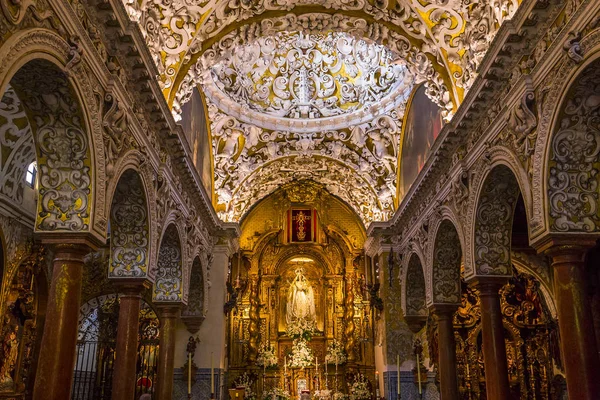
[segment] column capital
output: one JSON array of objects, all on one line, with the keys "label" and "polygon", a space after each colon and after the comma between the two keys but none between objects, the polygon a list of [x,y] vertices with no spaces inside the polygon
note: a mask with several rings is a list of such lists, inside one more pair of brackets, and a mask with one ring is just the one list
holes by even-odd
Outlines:
[{"label": "column capital", "polygon": [[136,279],[126,278],[128,279],[109,278],[115,285],[118,291],[123,294],[129,296],[141,296],[142,290],[148,289],[152,287],[152,283],[145,278],[140,279]]},{"label": "column capital", "polygon": [[498,291],[507,283],[510,277],[506,276],[475,276],[466,281],[469,284],[473,284],[479,290],[480,294],[485,295],[491,295],[495,294],[499,295]]},{"label": "column capital", "polygon": [[551,234],[531,244],[535,248],[538,253],[544,253],[552,257],[555,257],[550,253],[575,252],[579,249],[584,253],[589,249],[595,246],[598,238],[597,235],[591,234],[586,234],[568,235],[564,234],[560,235],[556,234]]},{"label": "column capital", "polygon": [[159,319],[164,317],[169,318],[179,318],[182,307],[182,304],[178,303],[167,303],[163,304],[159,303],[153,303],[156,309],[159,314]]},{"label": "column capital", "polygon": [[453,317],[454,313],[458,310],[459,304],[449,304],[451,303],[443,304],[444,303],[436,304],[435,303],[430,306],[429,307],[429,311],[439,317]]},{"label": "column capital", "polygon": [[421,315],[408,315],[404,318],[410,330],[414,333],[418,333],[423,327],[426,324],[427,320],[427,316]]}]

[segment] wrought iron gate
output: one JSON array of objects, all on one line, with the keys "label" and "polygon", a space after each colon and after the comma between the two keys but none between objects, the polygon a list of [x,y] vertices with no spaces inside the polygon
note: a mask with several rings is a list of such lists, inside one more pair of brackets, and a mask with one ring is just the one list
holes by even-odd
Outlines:
[{"label": "wrought iron gate", "polygon": [[[115,295],[107,295],[92,300],[82,307],[82,315],[80,319],[79,340],[77,346],[77,354],[71,400],[110,400],[112,396],[112,381],[115,357],[116,326],[118,319],[118,301]],[[146,393],[153,395],[156,380],[158,360],[159,330],[158,319],[148,303],[142,302],[140,317],[139,342],[137,356],[136,392],[135,399]]]}]

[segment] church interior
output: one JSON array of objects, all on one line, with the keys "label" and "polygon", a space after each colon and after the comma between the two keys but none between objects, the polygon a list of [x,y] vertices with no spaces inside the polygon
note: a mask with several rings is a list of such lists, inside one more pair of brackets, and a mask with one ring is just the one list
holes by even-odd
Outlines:
[{"label": "church interior", "polygon": [[0,400],[566,400],[600,400],[600,95],[600,1],[589,0],[0,0]]}]

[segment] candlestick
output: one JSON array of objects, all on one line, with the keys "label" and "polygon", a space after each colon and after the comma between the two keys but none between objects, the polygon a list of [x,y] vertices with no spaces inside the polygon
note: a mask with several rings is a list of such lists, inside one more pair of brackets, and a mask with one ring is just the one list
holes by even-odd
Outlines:
[{"label": "candlestick", "polygon": [[418,352],[417,355],[417,367],[418,381],[418,385],[419,395],[423,394],[422,393],[421,375],[420,370],[420,358]]},{"label": "candlestick", "polygon": [[192,367],[191,369],[192,359],[192,354],[190,353],[188,353],[188,394],[191,394],[191,385],[192,387],[191,378],[192,380],[191,375]]},{"label": "candlestick", "polygon": [[397,355],[397,399],[399,400],[401,396],[401,392],[400,373],[400,358],[398,353]]},{"label": "candlestick", "polygon": [[213,353],[211,352],[210,364],[211,366],[211,395],[215,393],[214,388],[214,375],[213,358]]}]

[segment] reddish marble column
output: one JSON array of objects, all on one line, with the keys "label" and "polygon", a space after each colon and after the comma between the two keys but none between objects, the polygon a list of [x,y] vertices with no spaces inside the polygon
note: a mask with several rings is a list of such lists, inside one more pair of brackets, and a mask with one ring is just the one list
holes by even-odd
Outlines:
[{"label": "reddish marble column", "polygon": [[438,320],[438,350],[439,362],[440,384],[441,399],[446,400],[459,400],[458,384],[456,366],[456,347],[454,335],[453,318],[455,312],[457,308],[455,305],[434,305],[432,309]]},{"label": "reddish marble column", "polygon": [[160,325],[159,359],[158,362],[158,380],[156,390],[156,400],[171,400],[173,389],[174,363],[175,337],[177,321],[180,313],[180,306],[166,305],[157,306],[159,315]]},{"label": "reddish marble column", "polygon": [[508,367],[506,355],[506,349],[502,319],[499,290],[506,283],[506,279],[481,279],[476,282],[476,286],[480,293],[481,307],[482,335],[487,400],[504,400],[511,399],[508,375]]},{"label": "reddish marble column", "polygon": [[54,247],[54,254],[52,276],[46,313],[46,317],[40,351],[33,398],[37,400],[61,400],[70,399],[76,351],[78,325],[84,257],[90,250],[88,246],[77,244],[59,244]]},{"label": "reddish marble column", "polygon": [[132,400],[135,394],[137,355],[139,324],[139,315],[141,304],[141,292],[144,287],[142,283],[137,285],[119,285],[119,291],[123,293],[120,297],[118,328],[117,334],[115,367],[113,372],[112,395],[112,400]]},{"label": "reddish marble column", "polygon": [[560,336],[561,351],[563,356],[566,376],[569,399],[586,400],[598,399],[600,395],[600,363],[594,329],[591,307],[586,294],[586,281],[584,269],[585,248],[578,246],[559,246],[552,247],[545,252],[552,257],[552,264],[554,272],[554,291],[556,299]]}]

